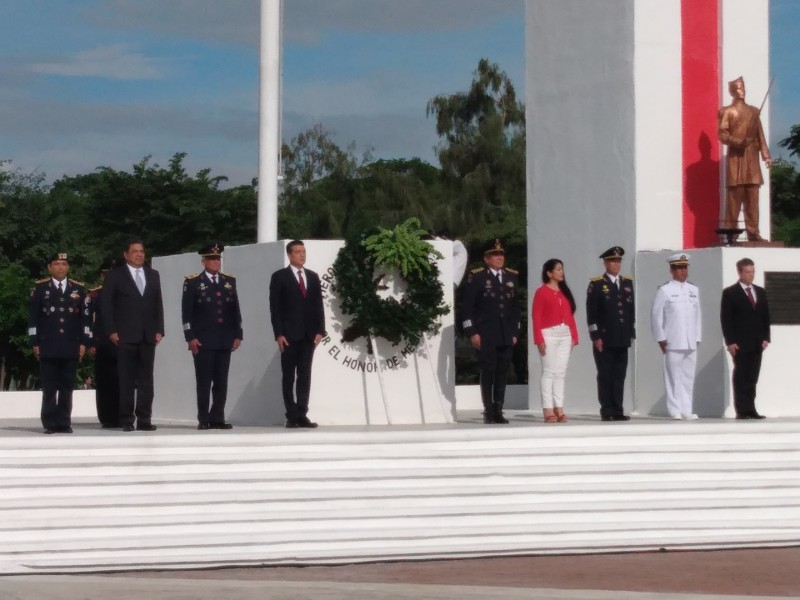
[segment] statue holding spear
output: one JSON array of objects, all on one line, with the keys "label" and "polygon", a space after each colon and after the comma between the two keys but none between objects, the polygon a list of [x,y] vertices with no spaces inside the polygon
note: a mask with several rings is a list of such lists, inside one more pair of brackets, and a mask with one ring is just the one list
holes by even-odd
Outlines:
[{"label": "statue holding spear", "polygon": [[759,189],[763,182],[759,158],[763,160],[768,169],[772,164],[771,158],[761,122],[760,115],[769,92],[769,88],[760,108],[745,104],[745,86],[743,78],[740,77],[728,83],[728,90],[733,99],[732,103],[721,108],[718,113],[718,133],[720,142],[728,147],[726,162],[726,194],[725,227],[732,229],[737,228],[740,209],[744,209],[745,227],[748,241],[764,241],[759,232]]}]

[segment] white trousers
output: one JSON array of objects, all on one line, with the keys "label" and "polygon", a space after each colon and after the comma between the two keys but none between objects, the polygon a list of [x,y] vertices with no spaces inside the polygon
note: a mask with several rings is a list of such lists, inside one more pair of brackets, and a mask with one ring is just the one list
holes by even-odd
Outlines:
[{"label": "white trousers", "polygon": [[667,410],[671,416],[688,415],[693,413],[693,385],[695,376],[697,356],[696,350],[668,350],[664,355],[664,367]]},{"label": "white trousers", "polygon": [[546,346],[546,352],[544,356],[540,356],[542,364],[542,373],[540,385],[542,404],[543,408],[549,409],[563,407],[565,381],[565,377],[572,346],[572,340],[569,326],[562,324],[541,330]]}]

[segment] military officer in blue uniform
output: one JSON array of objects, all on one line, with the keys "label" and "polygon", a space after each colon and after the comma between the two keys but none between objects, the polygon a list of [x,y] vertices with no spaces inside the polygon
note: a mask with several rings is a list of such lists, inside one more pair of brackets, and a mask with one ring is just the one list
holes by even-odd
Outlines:
[{"label": "military officer in blue uniform", "polygon": [[91,330],[84,309],[85,291],[82,283],[68,278],[69,263],[67,253],[60,252],[52,256],[47,266],[50,276],[36,281],[29,300],[28,332],[30,345],[40,364],[40,377],[42,388],[41,419],[45,434],[62,433],[72,433],[71,422],[72,398],[78,362],[83,356],[91,337]]},{"label": "military officer in blue uniform", "polygon": [[597,371],[598,398],[600,405],[600,414],[603,421],[627,421],[631,418],[623,413],[623,393],[628,361],[628,350],[635,338],[635,308],[633,282],[631,278],[620,274],[624,249],[615,245],[600,256],[604,263],[606,273],[591,280],[587,290],[586,309],[589,333],[593,344],[593,353]]},{"label": "military officer in blue uniform", "polygon": [[200,273],[187,276],[184,282],[182,300],[182,320],[185,337],[193,357],[195,368],[199,430],[216,429],[231,429],[232,425],[225,421],[224,413],[231,353],[239,348],[243,338],[242,322],[236,285],[236,278],[221,272],[221,256],[225,246],[214,242],[202,248],[199,252],[204,270]]},{"label": "military officer in blue uniform", "polygon": [[480,380],[481,396],[484,408],[484,423],[507,424],[508,420],[503,415],[504,398],[508,372],[511,362],[514,346],[519,339],[520,325],[520,313],[518,272],[505,266],[505,251],[501,241],[496,239],[486,247],[484,255],[485,266],[472,270],[469,275],[463,298],[461,310],[464,331],[477,351],[480,370]]}]

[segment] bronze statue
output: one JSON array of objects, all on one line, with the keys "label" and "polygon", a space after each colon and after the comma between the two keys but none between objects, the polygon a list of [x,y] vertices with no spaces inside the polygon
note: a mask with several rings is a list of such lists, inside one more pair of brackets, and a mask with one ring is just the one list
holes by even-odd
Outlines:
[{"label": "bronze statue", "polygon": [[728,88],[733,100],[730,105],[722,107],[718,113],[718,133],[720,142],[728,146],[726,165],[726,195],[725,228],[737,228],[740,209],[743,205],[745,225],[748,241],[764,241],[759,232],[759,188],[763,183],[759,157],[763,160],[768,169],[771,165],[771,159],[760,119],[761,109],[745,104],[745,86],[743,78],[740,77],[728,83]]}]

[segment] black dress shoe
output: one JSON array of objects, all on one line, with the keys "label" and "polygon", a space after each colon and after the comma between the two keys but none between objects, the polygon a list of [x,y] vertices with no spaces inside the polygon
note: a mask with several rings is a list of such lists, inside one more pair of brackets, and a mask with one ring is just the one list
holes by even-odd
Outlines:
[{"label": "black dress shoe", "polygon": [[137,424],[136,430],[140,431],[153,431],[157,430],[157,426],[150,423],[146,423],[144,424]]},{"label": "black dress shoe", "polygon": [[121,426],[119,424],[105,423],[103,423],[102,426],[103,429],[113,429],[118,428]]},{"label": "black dress shoe", "polygon": [[749,420],[753,417],[749,414],[737,414],[736,417],[737,420]]},{"label": "black dress shoe", "polygon": [[69,426],[61,428],[56,432],[59,433],[72,434],[73,432],[72,428]]},{"label": "black dress shoe", "polygon": [[750,416],[751,419],[758,419],[758,420],[767,418],[765,416],[760,414],[756,412],[752,412]]},{"label": "black dress shoe", "polygon": [[57,433],[57,430],[53,428],[44,428],[43,434],[52,434]]},{"label": "black dress shoe", "polygon": [[197,429],[200,430],[207,430],[210,428],[209,424],[204,422],[200,422],[197,426]]},{"label": "black dress shoe", "polygon": [[613,418],[614,421],[628,421],[632,418],[630,416],[626,415],[622,414],[624,415],[615,415]]},{"label": "black dress shoe", "polygon": [[601,421],[608,422],[613,421],[615,420],[613,416],[603,415],[605,416],[601,416]]},{"label": "black dress shoe", "polygon": [[502,412],[498,411],[495,415],[494,420],[493,422],[497,424],[509,424],[509,419],[505,418]]},{"label": "black dress shoe", "polygon": [[304,417],[298,421],[298,426],[302,428],[317,428],[318,424],[309,420],[307,417]]},{"label": "black dress shoe", "polygon": [[292,420],[286,420],[285,424],[285,428],[293,429],[294,428],[299,428],[300,424],[296,421]]},{"label": "black dress shoe", "polygon": [[126,424],[122,426],[122,431],[125,432],[131,432],[135,431],[133,424]]},{"label": "black dress shoe", "polygon": [[233,428],[232,424],[225,422],[221,422],[223,423],[212,423],[208,424],[209,429],[214,429],[229,430]]}]

